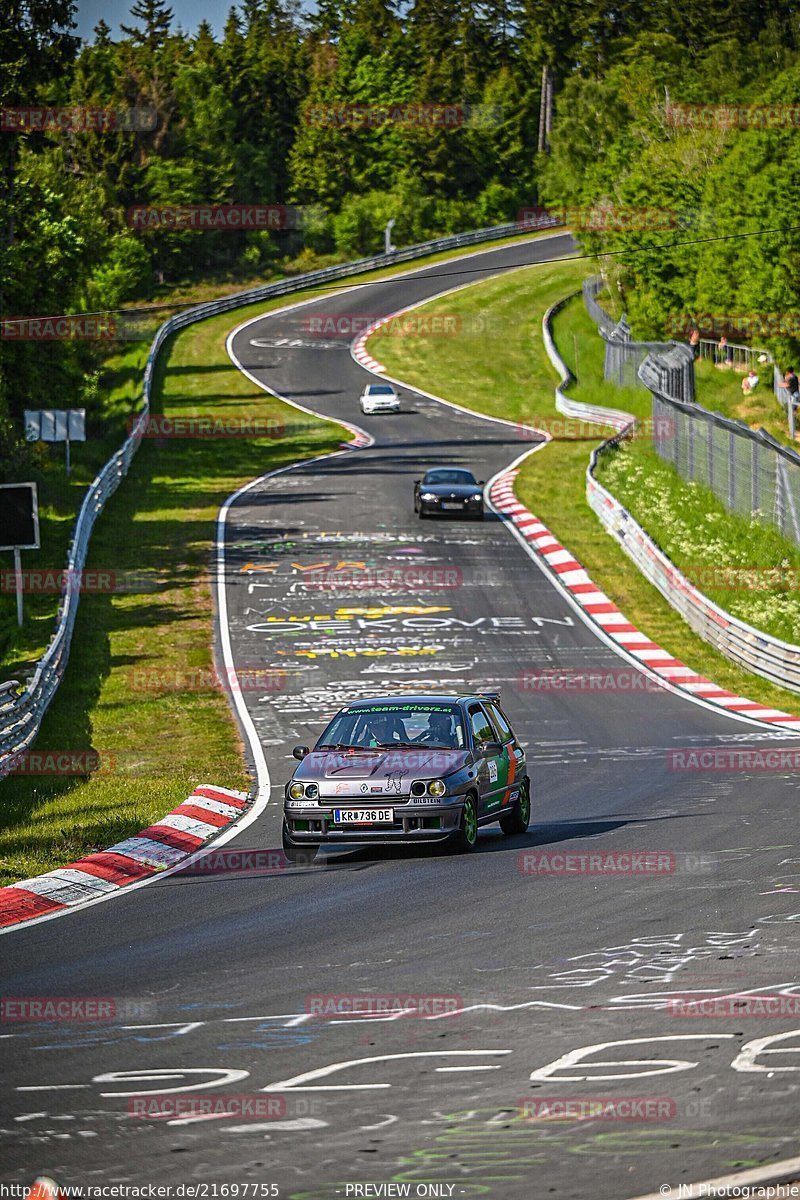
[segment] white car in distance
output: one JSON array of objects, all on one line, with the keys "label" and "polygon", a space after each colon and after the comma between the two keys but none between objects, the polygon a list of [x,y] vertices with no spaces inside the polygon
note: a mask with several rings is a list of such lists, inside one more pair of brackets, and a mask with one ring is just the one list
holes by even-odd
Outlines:
[{"label": "white car in distance", "polygon": [[367,384],[359,399],[361,410],[364,414],[394,413],[400,411],[400,397],[390,384],[382,383]]}]

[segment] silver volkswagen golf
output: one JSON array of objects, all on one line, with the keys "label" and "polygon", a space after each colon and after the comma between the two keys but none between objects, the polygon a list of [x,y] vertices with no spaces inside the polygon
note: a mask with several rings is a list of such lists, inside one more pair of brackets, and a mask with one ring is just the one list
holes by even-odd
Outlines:
[{"label": "silver volkswagen golf", "polygon": [[334,717],[314,747],[296,746],[293,752],[299,763],[284,792],[283,848],[293,862],[312,862],[321,845],[348,843],[384,844],[441,841],[460,853],[475,848],[479,827],[497,822],[506,834],[524,833],[530,820],[530,788],[525,755],[494,693],[378,697],[349,704]]}]

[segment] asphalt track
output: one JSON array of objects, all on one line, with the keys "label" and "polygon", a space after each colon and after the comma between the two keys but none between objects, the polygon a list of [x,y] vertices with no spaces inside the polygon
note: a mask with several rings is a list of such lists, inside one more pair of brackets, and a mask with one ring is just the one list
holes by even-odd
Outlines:
[{"label": "asphalt track", "polygon": [[[294,743],[311,741],[341,703],[356,696],[397,690],[499,687],[518,735],[529,745],[534,821],[528,835],[508,839],[490,828],[471,857],[394,849],[326,853],[313,868],[171,877],[90,909],[12,933],[1,940],[3,996],[106,996],[129,1003],[127,1021],[5,1025],[3,1039],[2,1180],[23,1185],[42,1170],[67,1185],[201,1185],[195,1196],[223,1196],[222,1185],[277,1185],[282,1198],[405,1194],[622,1198],[798,1154],[799,1016],[677,1016],[669,998],[749,993],[790,996],[800,989],[797,955],[800,890],[796,844],[797,780],[790,772],[718,774],[670,770],[667,754],[686,747],[793,743],[623,675],[603,691],[543,690],[531,683],[538,671],[628,667],[577,615],[496,516],[481,524],[416,520],[411,505],[413,480],[430,464],[465,465],[487,480],[525,449],[515,431],[404,391],[404,412],[396,417],[362,417],[355,400],[369,375],[350,358],[348,317],[340,335],[309,319],[316,314],[386,314],[498,268],[564,254],[571,243],[561,236],[477,254],[250,322],[231,338],[231,353],[262,385],[307,408],[354,422],[372,434],[374,445],[302,466],[252,486],[227,513],[225,594],[236,669],[269,669],[270,687],[242,695],[274,782],[270,805],[229,847],[274,848],[280,844],[280,801]],[[268,1119],[144,1120],[127,1115],[131,1094],[279,1096]],[[659,851],[671,866],[662,874],[541,874],[520,869],[522,853]],[[459,1012],[387,1019],[313,1016],[315,996],[457,997]],[[526,1096],[538,1101],[650,1099],[627,1113],[619,1106],[587,1120],[527,1120],[517,1114]],[[502,335],[493,330],[486,354],[502,354]]]}]

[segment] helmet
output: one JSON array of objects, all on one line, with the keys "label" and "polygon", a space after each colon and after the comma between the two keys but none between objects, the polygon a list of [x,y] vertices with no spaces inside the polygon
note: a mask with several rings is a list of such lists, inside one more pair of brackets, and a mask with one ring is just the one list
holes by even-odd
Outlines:
[{"label": "helmet", "polygon": [[449,713],[437,712],[432,712],[429,717],[428,722],[431,739],[447,744],[452,744],[453,738],[452,717]]}]

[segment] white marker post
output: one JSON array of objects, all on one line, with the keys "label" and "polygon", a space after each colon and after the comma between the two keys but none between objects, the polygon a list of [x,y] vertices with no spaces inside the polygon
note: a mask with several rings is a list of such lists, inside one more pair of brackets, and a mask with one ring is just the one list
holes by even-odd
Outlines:
[{"label": "white marker post", "polygon": [[397,220],[393,218],[388,221],[384,231],[384,251],[387,255],[393,252],[397,249],[391,242],[391,231]]},{"label": "white marker post", "polygon": [[15,547],[14,553],[15,588],[16,592],[17,616],[18,627],[22,627],[23,622],[23,583],[21,561],[21,550]]}]

